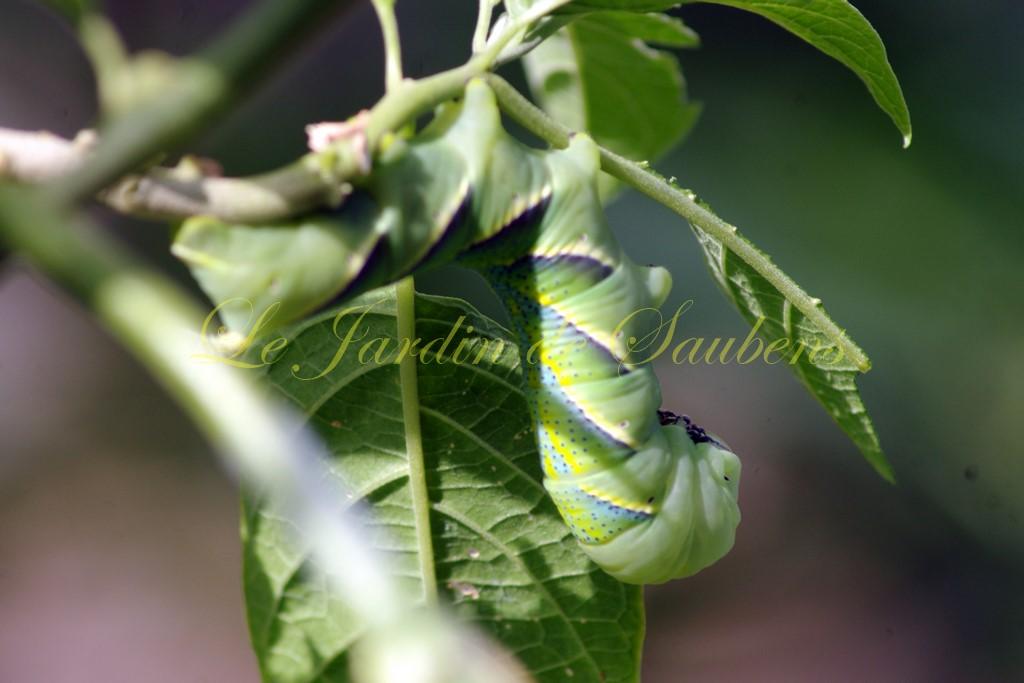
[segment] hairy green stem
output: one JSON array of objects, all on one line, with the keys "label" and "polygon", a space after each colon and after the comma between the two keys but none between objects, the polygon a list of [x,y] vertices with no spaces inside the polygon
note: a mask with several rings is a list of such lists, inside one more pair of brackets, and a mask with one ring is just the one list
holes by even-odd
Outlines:
[{"label": "hairy green stem", "polygon": [[487,45],[484,51],[474,56],[463,65],[419,80],[406,80],[390,91],[372,108],[366,131],[367,145],[374,151],[386,134],[399,128],[434,107],[461,94],[467,82],[471,79],[488,73],[504,49],[519,40],[527,28],[540,18],[569,1],[567,0],[548,0],[537,5],[514,22],[509,22]]},{"label": "hairy green stem", "polygon": [[372,150],[376,149],[385,135],[460,93],[470,79],[483,73],[486,69],[483,58],[475,58],[462,66],[415,81],[407,80],[385,95],[372,109],[366,129],[367,146]]},{"label": "hairy green stem", "polygon": [[[677,213],[693,225],[720,242],[762,276],[823,333],[841,348],[846,358],[850,359],[863,373],[870,369],[870,363],[866,355],[824,311],[820,300],[809,295],[765,255],[739,234],[736,228],[702,206],[691,193],[676,187],[642,164],[600,147],[601,166],[603,170]],[[509,83],[495,74],[489,74],[485,78],[494,91],[503,110],[512,118],[536,135],[556,147],[565,148],[574,132],[553,119],[523,96]]]}]

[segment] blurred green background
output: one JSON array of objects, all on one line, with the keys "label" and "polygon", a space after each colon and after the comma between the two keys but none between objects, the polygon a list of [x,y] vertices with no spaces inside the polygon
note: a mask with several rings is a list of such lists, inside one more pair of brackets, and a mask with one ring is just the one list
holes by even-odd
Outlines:
[{"label": "blurred green background", "polygon": [[[825,304],[873,358],[874,370],[859,382],[900,482],[892,487],[876,477],[826,415],[782,366],[661,366],[666,405],[725,436],[744,460],[743,520],[734,553],[699,577],[648,590],[649,624],[645,681],[1024,681],[1024,451],[1019,438],[1024,405],[1024,50],[1024,5],[1010,0],[963,2],[856,0],[883,37],[914,117],[915,141],[909,151],[853,75],[777,27],[739,11],[708,5],[678,11],[703,37],[702,49],[680,53],[692,97],[704,104],[702,118],[685,144],[656,166],[705,198]],[[187,422],[132,360],[54,287],[11,262],[0,273],[0,681],[250,681],[258,678],[246,641],[240,586],[235,493]],[[364,6],[339,22],[189,149],[220,159],[231,175],[268,169],[303,153],[305,123],[345,117],[375,101],[382,87],[382,52],[371,12]],[[0,125],[73,134],[93,121],[95,103],[90,72],[70,33],[55,17],[27,0],[0,0]],[[608,210],[617,231],[636,261],[666,264],[676,277],[673,303],[694,299],[683,326],[687,336],[746,335],[744,324],[710,282],[688,228],[667,210],[627,193]],[[183,54],[201,45],[249,4],[241,0],[110,0],[106,5],[131,46]],[[415,77],[460,63],[468,50],[475,2],[405,0],[399,3],[407,69]],[[167,230],[95,209],[106,226],[184,282],[184,272],[167,254]],[[419,279],[426,291],[465,296],[496,316],[496,302],[477,277],[452,268]],[[506,75],[522,84],[517,67]]]}]

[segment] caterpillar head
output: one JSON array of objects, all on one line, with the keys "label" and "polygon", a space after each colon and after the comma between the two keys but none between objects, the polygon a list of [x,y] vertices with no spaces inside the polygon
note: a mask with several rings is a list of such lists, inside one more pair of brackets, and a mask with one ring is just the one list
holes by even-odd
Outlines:
[{"label": "caterpillar head", "polygon": [[667,424],[665,415],[661,414],[663,424],[655,439],[667,448],[671,463],[665,479],[663,498],[656,505],[657,512],[651,520],[629,529],[604,545],[583,545],[587,554],[606,571],[625,583],[655,584],[692,575],[717,561],[732,548],[741,515],[738,505],[738,492],[741,470],[740,460],[725,444],[685,418],[673,416]]}]

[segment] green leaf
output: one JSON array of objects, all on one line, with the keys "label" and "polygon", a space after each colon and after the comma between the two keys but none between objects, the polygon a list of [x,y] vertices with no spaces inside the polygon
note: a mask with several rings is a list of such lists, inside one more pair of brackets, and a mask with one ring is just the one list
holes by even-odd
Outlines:
[{"label": "green leaf", "polygon": [[[870,417],[857,390],[855,382],[859,369],[851,360],[844,357],[838,345],[813,324],[772,285],[747,264],[728,250],[716,239],[694,226],[694,230],[702,247],[707,264],[718,285],[752,326],[757,325],[760,336],[768,343],[785,339],[790,340],[787,347],[777,349],[773,359],[782,358],[779,364],[785,363],[857,446],[861,453],[881,476],[891,482],[895,481],[893,472],[884,454]],[[801,353],[795,353],[801,344],[805,350]]]},{"label": "green leaf", "polygon": [[[426,342],[445,339],[461,319],[450,344],[440,356],[427,352],[417,367],[433,548],[439,593],[457,615],[482,627],[514,652],[538,681],[637,681],[643,629],[642,590],[616,582],[585,558],[545,491],[520,380],[519,354],[506,331],[458,300],[421,296],[416,299],[416,335]],[[286,332],[288,344],[266,371],[266,381],[304,411],[333,454],[333,473],[367,503],[366,520],[376,544],[386,552],[403,581],[418,595],[422,587],[406,457],[397,363],[376,364],[370,357],[385,337],[392,352],[397,348],[394,294],[392,289],[375,291],[342,308],[351,311],[337,322],[329,312],[306,321]],[[362,630],[320,583],[300,571],[306,560],[303,552],[284,543],[288,521],[264,513],[257,503],[246,501],[243,525],[246,599],[253,642],[265,680],[291,682],[346,681],[349,647]],[[324,377],[310,380],[328,367],[349,331],[357,340]],[[457,365],[451,357],[463,339],[468,340]],[[370,346],[361,363],[357,354],[366,344]]]},{"label": "green leaf", "polygon": [[[600,144],[628,158],[652,160],[658,158],[683,138],[692,126],[699,112],[699,106],[687,102],[684,81],[676,58],[670,53],[650,48],[648,42],[677,47],[694,46],[698,41],[696,35],[678,20],[664,15],[621,12],[598,12],[578,18],[525,56],[524,64],[531,89],[543,108],[558,121],[574,130],[586,131]],[[602,175],[602,196],[607,197],[615,183],[610,177]]]},{"label": "green leaf", "polygon": [[619,30],[631,38],[654,44],[676,48],[691,48],[699,46],[700,42],[697,34],[680,20],[664,14],[654,13],[637,13],[621,11],[608,11],[588,15],[590,20],[599,24]]},{"label": "green leaf", "polygon": [[690,0],[730,6],[756,13],[781,26],[848,67],[864,82],[875,101],[890,117],[903,136],[904,147],[909,146],[912,138],[910,115],[900,85],[890,64],[881,38],[864,16],[854,7],[844,0]]}]

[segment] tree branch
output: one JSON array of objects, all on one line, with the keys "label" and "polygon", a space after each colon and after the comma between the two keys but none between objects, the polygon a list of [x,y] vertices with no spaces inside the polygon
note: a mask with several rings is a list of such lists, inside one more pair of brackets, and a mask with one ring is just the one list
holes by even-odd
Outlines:
[{"label": "tree branch", "polygon": [[[245,178],[235,178],[204,175],[202,167],[187,160],[177,168],[155,167],[142,174],[127,176],[99,194],[100,200],[118,212],[156,220],[179,220],[195,215],[211,215],[227,222],[258,223],[285,219],[320,206],[337,206],[346,194],[346,182],[360,175],[362,162],[348,144],[338,144],[323,152],[306,155],[295,162],[274,171]],[[73,142],[47,132],[28,132],[0,128],[0,179],[26,183],[40,183],[54,180],[88,163],[91,149],[95,146],[95,134],[87,130]]]},{"label": "tree branch", "polygon": [[26,183],[37,183],[49,180],[72,170],[80,165],[87,151],[95,143],[95,134],[90,131],[83,131],[74,142],[45,131],[34,132],[0,128],[0,179],[10,179]]},{"label": "tree branch", "polygon": [[[308,155],[290,165],[265,174],[244,178],[185,176],[173,169],[156,168],[142,174],[125,177],[120,176],[183,138],[216,109],[231,92],[222,81],[225,76],[250,72],[240,57],[227,58],[221,71],[199,60],[186,60],[178,67],[185,70],[179,90],[115,123],[104,135],[100,145],[79,147],[49,134],[0,130],[0,176],[24,182],[53,181],[48,193],[59,205],[96,195],[119,212],[160,220],[175,220],[198,214],[215,216],[228,222],[257,223],[281,220],[323,205],[335,205],[343,199],[348,181],[358,179],[366,170],[366,153],[372,154],[386,133],[396,130],[432,107],[460,94],[467,81],[488,71],[506,46],[516,41],[528,26],[568,0],[550,0],[514,22],[507,23],[481,52],[462,66],[419,80],[399,80],[400,71],[393,67],[389,90],[369,113],[362,140],[342,139],[327,150]],[[325,0],[294,0],[286,6],[320,6]],[[348,6],[355,0],[341,0],[340,6]],[[211,54],[228,54],[225,47]],[[276,16],[275,12],[264,12],[258,16]]]},{"label": "tree branch", "polygon": [[315,29],[324,25],[327,14],[347,10],[355,6],[358,0],[265,0],[232,27],[208,49],[195,57],[178,61],[172,86],[128,115],[119,118],[102,130],[101,141],[87,164],[58,179],[49,189],[50,199],[65,207],[94,195],[118,181],[122,175],[139,167],[157,155],[177,146],[228,102],[258,82],[262,73],[279,62],[282,55],[302,42]]}]

